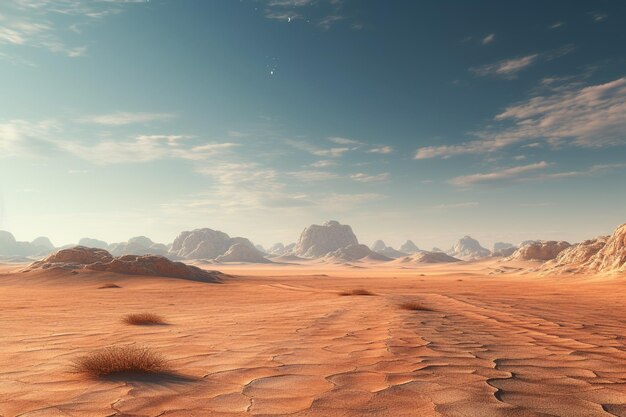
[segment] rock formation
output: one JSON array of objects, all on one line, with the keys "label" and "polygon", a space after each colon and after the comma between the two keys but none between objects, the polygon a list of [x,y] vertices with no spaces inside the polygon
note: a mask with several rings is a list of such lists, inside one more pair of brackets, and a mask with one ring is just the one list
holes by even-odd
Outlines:
[{"label": "rock formation", "polygon": [[564,250],[571,246],[568,242],[562,241],[531,241],[531,243],[526,244],[517,249],[510,258],[512,260],[533,260],[546,261],[554,259]]},{"label": "rock formation", "polygon": [[576,244],[564,250],[552,261],[543,264],[540,270],[547,273],[626,273],[626,224],[621,224],[611,236],[603,236]]},{"label": "rock formation", "polygon": [[396,260],[395,263],[400,263],[404,264],[409,263],[419,264],[430,263],[441,263],[460,262],[461,260],[448,255],[442,252],[433,252],[422,251],[413,254]]},{"label": "rock formation", "polygon": [[93,248],[106,249],[109,247],[108,243],[104,241],[96,239],[88,238],[83,238],[79,240],[78,245],[81,246]]},{"label": "rock formation", "polygon": [[435,253],[439,252],[443,252],[443,250],[441,250],[441,249],[437,247],[433,247],[431,250],[431,252],[435,252]]},{"label": "rock formation", "polygon": [[501,250],[513,248],[516,246],[510,243],[500,242],[495,242],[493,248],[493,252],[501,251]]},{"label": "rock formation", "polygon": [[264,254],[254,247],[243,243],[235,243],[222,255],[218,256],[215,260],[217,262],[236,262],[259,263],[269,263],[271,262],[262,255]]},{"label": "rock formation", "polygon": [[412,240],[408,240],[400,247],[399,251],[402,252],[409,254],[418,252],[421,250],[415,244]]},{"label": "rock formation", "polygon": [[31,256],[44,255],[48,254],[54,250],[54,246],[47,237],[39,237],[32,242],[18,241],[15,238],[10,232],[4,231],[0,231],[0,256]]},{"label": "rock formation", "polygon": [[304,229],[298,242],[293,249],[292,254],[303,257],[310,258],[314,258],[321,257],[342,248],[352,245],[358,245],[358,241],[349,225],[342,225],[336,221],[329,221],[322,225],[312,225]]},{"label": "rock formation", "polygon": [[376,240],[372,245],[370,248],[372,251],[376,252],[384,250],[388,247],[387,246],[382,240]]},{"label": "rock formation", "polygon": [[393,248],[388,246],[381,240],[377,240],[371,247],[372,251],[390,258],[397,258],[409,255],[408,254],[397,250]]},{"label": "rock formation", "polygon": [[268,253],[274,255],[282,255],[286,253],[285,246],[281,243],[276,243],[268,249]]},{"label": "rock formation", "polygon": [[514,246],[506,248],[505,248],[494,251],[491,256],[494,257],[502,257],[507,258],[513,255],[518,248]]},{"label": "rock formation", "polygon": [[183,258],[190,259],[215,259],[228,251],[233,244],[240,243],[256,250],[253,244],[247,238],[236,237],[232,238],[227,234],[223,232],[205,228],[191,231],[184,231],[175,239],[169,251],[170,254]]},{"label": "rock formation", "polygon": [[154,242],[150,239],[144,236],[138,236],[130,239],[126,242],[110,244],[108,249],[109,249],[112,255],[116,256],[131,255],[147,255],[149,254],[166,256],[168,252],[166,245]]},{"label": "rock formation", "polygon": [[142,256],[134,255],[127,255],[120,257],[113,257],[107,250],[78,246],[73,248],[59,251],[40,261],[32,263],[24,272],[40,269],[59,269],[76,270],[85,269],[123,274],[158,276],[217,282],[221,274],[215,271],[208,271],[179,262],[174,262],[162,256],[146,255]]},{"label": "rock formation", "polygon": [[365,245],[361,244],[353,244],[341,248],[327,254],[323,259],[330,261],[345,261],[349,262],[352,261],[365,260],[388,261],[392,259],[373,251]]},{"label": "rock formation", "polygon": [[464,236],[455,244],[451,250],[447,252],[450,256],[460,259],[465,260],[473,260],[483,258],[491,255],[491,252],[487,249],[481,246],[479,242],[469,236]]}]

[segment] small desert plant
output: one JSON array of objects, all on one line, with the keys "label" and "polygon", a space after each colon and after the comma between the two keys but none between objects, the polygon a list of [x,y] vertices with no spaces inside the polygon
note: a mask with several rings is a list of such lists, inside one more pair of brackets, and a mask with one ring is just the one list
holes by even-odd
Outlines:
[{"label": "small desert plant", "polygon": [[113,346],[91,353],[76,360],[74,364],[76,371],[88,374],[92,376],[99,377],[122,373],[144,373],[153,374],[162,372],[167,370],[167,361],[159,354],[146,347],[141,347],[129,345],[127,346]]},{"label": "small desert plant", "polygon": [[99,289],[107,289],[118,288],[122,288],[118,285],[113,283],[106,283],[99,287]]},{"label": "small desert plant", "polygon": [[355,290],[344,291],[339,293],[339,295],[344,296],[371,296],[375,295],[375,294],[365,289],[353,289]]},{"label": "small desert plant", "polygon": [[400,308],[405,310],[416,311],[434,311],[432,308],[428,307],[416,302],[405,302],[401,304],[400,303]]},{"label": "small desert plant", "polygon": [[156,314],[150,313],[136,313],[132,314],[129,314],[124,317],[123,320],[126,324],[135,325],[162,325],[166,324],[165,320],[160,316]]}]

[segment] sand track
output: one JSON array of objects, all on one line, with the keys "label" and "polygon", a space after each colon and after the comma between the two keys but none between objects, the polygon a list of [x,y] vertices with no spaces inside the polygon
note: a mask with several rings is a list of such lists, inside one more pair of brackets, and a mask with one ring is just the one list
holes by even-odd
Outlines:
[{"label": "sand track", "polygon": [[[90,274],[78,277],[3,275],[0,280],[0,416],[244,416],[626,416],[626,318],[625,285],[618,282],[573,284],[508,276],[497,278],[468,274],[438,273],[436,277],[369,271],[366,279],[336,272],[336,276],[299,275],[238,277],[219,285],[156,278]],[[94,380],[72,372],[72,359],[103,346],[131,343],[151,346],[168,357],[173,373],[140,378],[124,377]],[[126,313],[146,311],[158,313],[168,319],[168,326],[127,326],[120,321]],[[405,301],[416,301],[433,311],[408,311],[398,307]],[[340,290],[369,289],[375,296],[338,296]],[[98,289],[102,282],[114,281],[123,288]]]}]

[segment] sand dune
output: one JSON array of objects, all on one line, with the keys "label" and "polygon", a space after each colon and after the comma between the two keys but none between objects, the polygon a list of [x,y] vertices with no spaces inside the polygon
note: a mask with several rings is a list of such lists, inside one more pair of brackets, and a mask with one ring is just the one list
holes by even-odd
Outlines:
[{"label": "sand dune", "polygon": [[[0,414],[4,416],[107,416],[111,415],[166,416],[229,416],[262,415],[324,416],[595,416],[626,415],[626,328],[624,324],[626,280],[616,278],[588,282],[523,275],[487,275],[495,263],[479,263],[468,265],[434,265],[404,270],[372,265],[363,270],[314,264],[293,266],[225,265],[224,273],[236,275],[220,284],[85,271],[76,276],[63,270],[7,273],[16,266],[0,268],[0,326],[3,330],[0,348]],[[72,363],[78,357],[101,348],[132,344],[150,347],[167,358],[170,372],[144,377],[132,375],[95,379],[73,372]],[[164,317],[167,326],[129,326],[121,320],[127,313],[150,312]],[[404,302],[417,302],[433,311],[409,311],[399,307]],[[339,292],[365,288],[375,295],[341,297]],[[101,288],[103,283],[114,283],[120,288]]]}]

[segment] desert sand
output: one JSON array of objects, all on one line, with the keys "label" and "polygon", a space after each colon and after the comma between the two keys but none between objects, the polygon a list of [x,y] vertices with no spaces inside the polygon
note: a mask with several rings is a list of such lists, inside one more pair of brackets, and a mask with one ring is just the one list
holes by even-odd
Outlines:
[{"label": "desert sand", "polygon": [[[623,276],[589,277],[518,274],[516,267],[491,261],[406,267],[380,264],[331,265],[312,262],[301,265],[219,265],[219,269],[229,275],[221,284],[181,279],[125,275],[91,270],[17,272],[21,265],[0,265],[0,416],[243,416],[247,415],[338,416],[626,416],[626,281]],[[171,371],[149,376],[129,375],[95,378],[76,372],[73,363],[79,357],[102,348],[130,344],[152,348],[166,358]],[[156,313],[165,319],[166,325],[134,326],[122,322],[128,313]],[[374,295],[340,296],[341,292],[364,288]],[[404,302],[416,302],[425,309],[413,311],[400,308]],[[106,284],[115,284],[120,288],[100,288]]]}]

